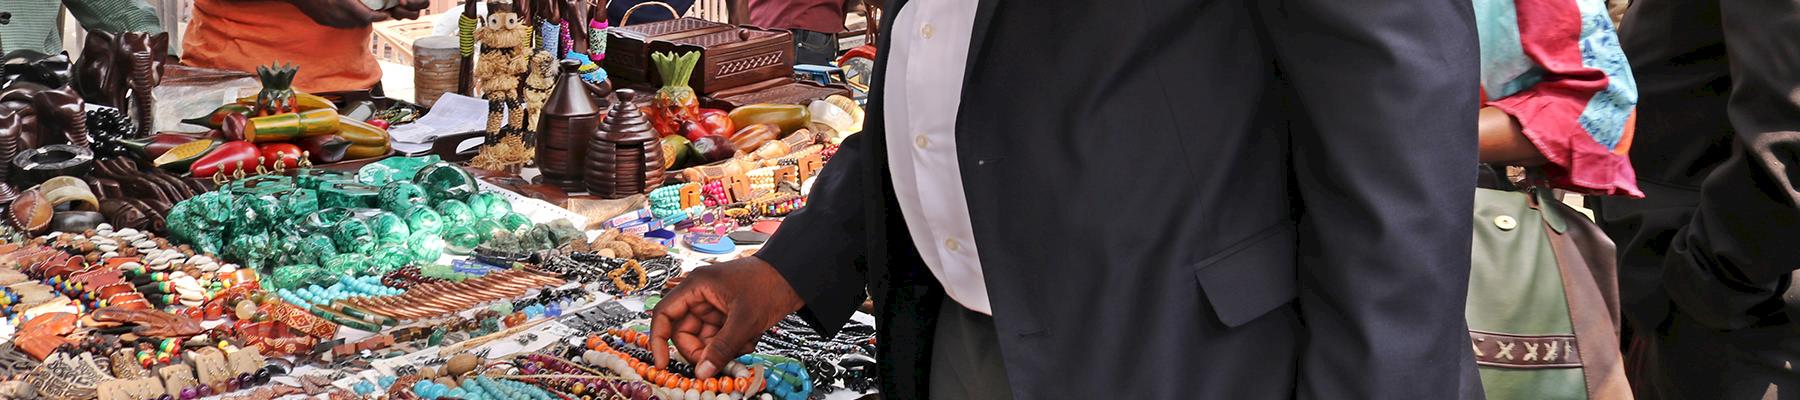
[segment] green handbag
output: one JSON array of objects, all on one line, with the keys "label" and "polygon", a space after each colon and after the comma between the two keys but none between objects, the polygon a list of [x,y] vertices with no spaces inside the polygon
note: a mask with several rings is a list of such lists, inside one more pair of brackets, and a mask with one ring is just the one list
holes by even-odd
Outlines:
[{"label": "green handbag", "polygon": [[1465,316],[1487,399],[1632,399],[1618,344],[1619,318],[1614,244],[1586,216],[1552,198],[1548,190],[1516,191],[1476,189],[1470,287]]}]

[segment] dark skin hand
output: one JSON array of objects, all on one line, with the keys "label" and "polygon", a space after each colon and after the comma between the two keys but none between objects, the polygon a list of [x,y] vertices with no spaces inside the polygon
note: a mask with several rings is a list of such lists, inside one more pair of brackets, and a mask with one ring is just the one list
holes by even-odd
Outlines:
[{"label": "dark skin hand", "polygon": [[1548,161],[1523,133],[1523,129],[1520,123],[1510,115],[1494,107],[1485,107],[1480,110],[1478,121],[1479,143],[1479,158],[1482,163],[1487,163],[1520,166],[1533,166],[1540,165]]},{"label": "dark skin hand", "polygon": [[650,346],[658,368],[666,368],[668,364],[668,343],[671,339],[680,353],[695,365],[695,376],[702,379],[717,376],[729,361],[752,350],[764,331],[772,327],[787,315],[799,310],[805,304],[781,275],[769,263],[754,257],[740,259],[699,268],[691,272],[680,285],[668,293],[653,311]]},{"label": "dark skin hand", "polygon": [[367,7],[359,0],[282,0],[293,4],[318,24],[336,28],[354,28],[365,27],[372,23],[394,18],[403,19],[413,19],[418,17],[422,11],[429,6],[429,0],[400,0],[398,5],[388,10],[376,11]]}]

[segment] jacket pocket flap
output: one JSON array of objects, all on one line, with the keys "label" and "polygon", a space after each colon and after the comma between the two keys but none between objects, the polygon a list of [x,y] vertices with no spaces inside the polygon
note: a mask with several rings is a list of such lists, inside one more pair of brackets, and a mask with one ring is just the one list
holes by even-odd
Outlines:
[{"label": "jacket pocket flap", "polygon": [[1194,265],[1195,274],[1202,291],[1221,323],[1229,327],[1235,327],[1253,320],[1297,298],[1296,237],[1294,227],[1285,222],[1264,230]]}]

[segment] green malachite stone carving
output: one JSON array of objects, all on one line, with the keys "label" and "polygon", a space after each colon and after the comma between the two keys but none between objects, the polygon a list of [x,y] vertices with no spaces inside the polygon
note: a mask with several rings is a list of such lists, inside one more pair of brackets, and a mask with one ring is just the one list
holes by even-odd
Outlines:
[{"label": "green malachite stone carving", "polygon": [[477,246],[481,243],[481,237],[470,227],[466,225],[457,225],[449,228],[443,235],[443,238],[446,243],[446,250],[453,254],[462,255],[469,254]]},{"label": "green malachite stone carving", "polygon": [[372,208],[377,206],[380,187],[351,183],[338,182],[322,185],[318,191],[318,196],[320,207],[333,208]]},{"label": "green malachite stone carving", "polygon": [[385,210],[398,213],[407,210],[416,205],[429,205],[429,198],[421,187],[413,183],[405,181],[397,181],[389,183],[382,187],[378,198],[379,206]]},{"label": "green malachite stone carving", "polygon": [[412,181],[425,188],[427,192],[435,202],[451,199],[465,200],[470,196],[480,191],[474,176],[450,163],[438,162],[420,169]]},{"label": "green malachite stone carving", "polygon": [[222,189],[233,193],[245,195],[281,195],[296,189],[295,178],[283,175],[261,175],[232,182]]},{"label": "green malachite stone carving", "polygon": [[372,230],[375,236],[380,239],[394,238],[402,241],[411,234],[410,228],[404,219],[393,213],[384,211],[369,218],[367,222]]},{"label": "green malachite stone carving", "polygon": [[523,230],[529,228],[532,224],[531,220],[527,217],[521,214],[514,212],[509,212],[497,220],[501,226],[510,232],[519,233]]},{"label": "green malachite stone carving", "polygon": [[372,273],[386,273],[406,266],[412,262],[412,257],[409,250],[403,246],[393,246],[381,247],[375,251],[375,255],[370,258],[369,263],[373,269]]},{"label": "green malachite stone carving", "polygon": [[437,346],[443,343],[446,332],[446,330],[441,328],[434,328],[428,337],[427,346]]},{"label": "green malachite stone carving", "polygon": [[348,218],[353,214],[352,210],[344,208],[326,208],[317,211],[306,216],[302,223],[304,230],[311,232],[317,232],[328,233],[340,222]]},{"label": "green malachite stone carving", "polygon": [[275,268],[271,275],[271,283],[275,288],[288,289],[295,289],[309,285],[324,276],[329,275],[317,265],[309,264],[295,264],[282,266]]},{"label": "green malachite stone carving", "polygon": [[339,222],[331,231],[331,239],[339,249],[354,249],[358,238],[366,238],[372,242],[374,232],[370,226],[362,220],[354,218],[346,218]]},{"label": "green malachite stone carving", "polygon": [[247,264],[260,264],[261,260],[272,254],[270,238],[264,234],[247,234],[235,236],[227,245],[223,254],[230,257],[243,261]]},{"label": "green malachite stone carving", "polygon": [[414,232],[406,241],[406,246],[414,262],[423,264],[436,262],[442,256],[447,243],[435,233],[423,232]]},{"label": "green malachite stone carving", "polygon": [[234,232],[263,232],[273,225],[286,219],[279,202],[275,197],[258,195],[256,196],[242,196],[238,198],[237,205],[240,218],[234,218],[228,224]]},{"label": "green malachite stone carving", "polygon": [[426,166],[440,162],[441,158],[435,155],[429,155],[424,157],[390,157],[361,167],[357,173],[357,180],[369,185],[380,186],[395,181],[401,181],[412,179],[420,169]]},{"label": "green malachite stone carving", "polygon": [[349,173],[335,170],[317,169],[307,168],[309,169],[301,169],[296,175],[295,182],[300,188],[317,190],[326,183],[337,182],[356,182],[356,178]]},{"label": "green malachite stone carving", "polygon": [[422,232],[434,235],[442,232],[444,227],[445,222],[439,214],[428,206],[422,205],[418,205],[411,208],[403,214],[411,231],[418,233]]},{"label": "green malachite stone carving", "polygon": [[336,246],[328,236],[323,234],[313,234],[300,239],[300,250],[301,254],[298,258],[305,262],[312,263],[317,263],[321,262],[325,259],[338,254]]},{"label": "green malachite stone carving", "polygon": [[333,256],[326,259],[323,264],[323,269],[332,277],[338,276],[355,275],[369,271],[369,258],[361,254],[347,253]]},{"label": "green malachite stone carving", "polygon": [[281,200],[284,216],[288,218],[294,218],[308,215],[320,209],[316,191],[309,189],[297,189],[284,196],[279,197]]},{"label": "green malachite stone carving", "polygon": [[465,203],[459,200],[450,199],[437,203],[436,210],[446,223],[447,226],[467,226],[473,223],[475,219],[472,209]]}]

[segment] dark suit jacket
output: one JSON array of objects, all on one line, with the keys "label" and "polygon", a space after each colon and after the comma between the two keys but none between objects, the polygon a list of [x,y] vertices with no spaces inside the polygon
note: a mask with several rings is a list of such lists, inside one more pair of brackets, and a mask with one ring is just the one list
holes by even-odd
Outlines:
[{"label": "dark suit jacket", "polygon": [[1800,102],[1791,97],[1800,82],[1800,1],[1635,0],[1621,25],[1620,38],[1640,87],[1639,118],[1631,155],[1645,199],[1600,198],[1599,221],[1618,245],[1621,288],[1632,380],[1640,399],[1756,399],[1763,398],[1800,399],[1800,375],[1792,369],[1800,354],[1800,290],[1793,283],[1793,269],[1800,266],[1800,206],[1796,208],[1795,167],[1800,161]]},{"label": "dark suit jacket", "polygon": [[[1480,396],[1463,315],[1470,249],[1478,55],[1468,0],[980,0],[957,126],[958,157],[1007,373],[1016,398],[1437,399]],[[774,265],[807,303],[806,314],[826,332],[841,326],[869,289],[877,301],[882,387],[888,399],[924,398],[935,315],[944,293],[910,242],[886,170],[881,59],[864,132],[848,139],[820,176],[808,207],[792,216],[758,255]],[[884,15],[897,15],[905,1],[889,1]],[[896,35],[890,19],[882,21],[883,41]]]}]

